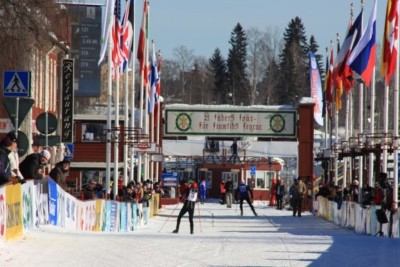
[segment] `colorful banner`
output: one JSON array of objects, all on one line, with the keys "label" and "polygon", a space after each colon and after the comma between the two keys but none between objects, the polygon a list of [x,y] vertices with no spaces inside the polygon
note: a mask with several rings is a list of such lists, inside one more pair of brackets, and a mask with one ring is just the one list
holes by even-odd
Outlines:
[{"label": "colorful banner", "polygon": [[57,225],[58,205],[57,201],[58,199],[57,184],[51,179],[48,180],[49,200],[49,216],[50,224],[55,225]]},{"label": "colorful banner", "polygon": [[14,185],[8,185],[5,187],[6,205],[7,216],[6,223],[6,228],[5,232],[4,239],[7,240],[23,236],[23,230],[22,201],[21,184],[18,183]]},{"label": "colorful banner", "polygon": [[0,235],[3,239],[4,237],[5,231],[6,215],[7,214],[6,211],[5,192],[5,188],[3,187],[1,188],[0,189]]},{"label": "colorful banner", "polygon": [[34,225],[34,212],[33,214],[34,207],[33,202],[32,200],[34,196],[33,191],[34,193],[34,184],[32,180],[28,180],[25,184],[22,185],[22,198],[23,218],[23,222],[24,230],[28,230],[33,229]]}]

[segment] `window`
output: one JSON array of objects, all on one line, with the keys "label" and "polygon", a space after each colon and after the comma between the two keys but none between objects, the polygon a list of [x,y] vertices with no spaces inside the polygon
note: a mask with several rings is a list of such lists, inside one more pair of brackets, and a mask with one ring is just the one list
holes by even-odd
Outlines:
[{"label": "window", "polygon": [[82,140],[87,142],[106,141],[106,136],[103,134],[103,130],[106,129],[106,124],[102,123],[83,123],[82,126],[82,130],[83,136]]},{"label": "window", "polygon": [[[273,171],[263,171],[257,170],[255,176],[254,175],[255,181],[255,189],[270,189],[270,185],[271,181],[275,174],[275,172]],[[247,170],[246,172],[247,182],[246,180],[247,185],[251,186],[251,179],[250,170]]]}]

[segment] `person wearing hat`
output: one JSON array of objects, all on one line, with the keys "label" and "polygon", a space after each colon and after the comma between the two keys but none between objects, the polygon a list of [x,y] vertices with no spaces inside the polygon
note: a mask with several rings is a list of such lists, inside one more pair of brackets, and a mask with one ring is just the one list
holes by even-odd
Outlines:
[{"label": "person wearing hat", "polygon": [[18,140],[16,135],[14,131],[8,133],[2,141],[2,146],[9,151],[8,157],[10,161],[11,172],[11,176],[14,177],[20,182],[24,183],[23,178],[23,176],[19,169],[19,158],[17,144],[18,146]]},{"label": "person wearing hat", "polygon": [[44,177],[44,168],[50,159],[51,155],[49,151],[45,149],[38,153],[33,153],[29,155],[20,163],[19,168],[25,180],[26,179],[43,179]]},{"label": "person wearing hat", "polygon": [[181,219],[185,213],[186,215],[187,211],[189,215],[190,229],[190,233],[193,234],[194,226],[193,218],[194,214],[195,206],[197,200],[198,192],[198,187],[197,183],[190,179],[189,179],[187,183],[183,186],[181,201],[184,203],[182,209],[181,209],[177,219],[176,229],[172,232],[174,233],[178,233]]},{"label": "person wearing hat", "polygon": [[0,147],[0,186],[5,184],[9,182],[16,182],[12,179],[11,172],[11,168],[10,163],[9,156],[11,149],[12,144],[11,140],[7,137],[6,137],[1,140]]},{"label": "person wearing hat", "polygon": [[57,163],[55,165],[51,171],[50,170],[49,176],[62,188],[66,191],[68,191],[68,187],[66,181],[66,179],[69,174],[70,162],[68,159],[64,159],[64,160]]}]

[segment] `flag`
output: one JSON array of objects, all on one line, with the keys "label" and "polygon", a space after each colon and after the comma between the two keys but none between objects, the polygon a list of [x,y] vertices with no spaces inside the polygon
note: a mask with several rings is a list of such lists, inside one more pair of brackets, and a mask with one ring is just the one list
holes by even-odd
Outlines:
[{"label": "flag", "polygon": [[154,107],[156,99],[156,86],[158,82],[158,71],[156,59],[155,48],[154,44],[153,43],[153,48],[151,60],[150,69],[150,76],[149,78],[150,84],[148,88],[149,97],[148,98],[149,103],[148,109],[148,113],[150,113],[150,114],[154,112]]},{"label": "flag", "polygon": [[122,56],[120,52],[121,43],[120,45],[120,43],[122,31],[121,20],[121,5],[120,0],[116,0],[115,2],[114,13],[114,22],[111,35],[111,48],[112,66],[114,70],[114,71],[118,68],[122,61]]},{"label": "flag", "polygon": [[122,21],[121,45],[121,53],[123,61],[122,60],[121,71],[123,72],[126,70],[131,57],[133,41],[133,12],[134,0],[126,0],[125,10],[124,15]]},{"label": "flag", "polygon": [[141,27],[139,35],[138,47],[137,52],[137,58],[139,62],[139,72],[141,76],[143,73],[143,77],[146,77],[145,66],[146,68],[145,52],[147,43],[148,21],[148,4],[147,0],[144,0],[143,11],[143,15]]},{"label": "flag", "polygon": [[326,98],[327,102],[331,103],[333,100],[332,92],[333,82],[333,67],[334,57],[333,50],[331,47],[330,59],[329,68],[327,68],[327,73],[325,79],[325,84]]},{"label": "flag", "polygon": [[155,105],[154,114],[155,112],[154,121],[154,126],[158,128],[158,117],[159,113],[158,111],[160,107],[161,103],[160,99],[161,95],[161,72],[162,58],[161,53],[158,54],[157,63],[158,79],[156,85],[156,94]]},{"label": "flag", "polygon": [[347,34],[337,55],[334,66],[334,73],[333,75],[337,81],[342,80],[342,85],[346,91],[348,93],[354,85],[353,72],[351,68],[347,64],[347,60],[353,48],[358,42],[360,38],[361,34],[362,22],[362,9],[361,12],[353,23],[350,21]]},{"label": "flag", "polygon": [[366,85],[370,87],[371,79],[373,74],[373,70],[375,65],[376,45],[376,17],[377,1],[375,0],[373,9],[369,20],[367,26],[364,30],[357,45],[353,49],[347,61],[351,68],[360,75]]},{"label": "flag", "polygon": [[98,63],[100,65],[104,59],[107,48],[109,36],[110,36],[111,27],[113,23],[113,14],[115,5],[115,1],[106,1],[105,13],[104,14],[102,25],[102,30],[100,42],[101,44],[100,53],[100,57]]},{"label": "flag", "polygon": [[[341,76],[336,76],[335,78],[334,71],[333,72],[333,79],[335,87],[335,106],[336,110],[341,110],[342,106],[343,84],[343,80]],[[337,54],[339,54],[340,48],[339,40],[337,40]]]},{"label": "flag", "polygon": [[388,0],[386,14],[385,25],[383,39],[383,46],[381,66],[381,74],[385,79],[387,86],[390,82],[391,78],[395,71],[396,67],[396,60],[398,52],[397,50],[398,44],[398,27],[399,23],[398,4],[398,0]]},{"label": "flag", "polygon": [[323,120],[322,116],[323,110],[323,106],[322,87],[320,74],[319,72],[317,63],[313,52],[309,52],[310,68],[310,82],[311,96],[313,100],[314,104],[314,118],[317,123],[321,126],[323,126]]}]

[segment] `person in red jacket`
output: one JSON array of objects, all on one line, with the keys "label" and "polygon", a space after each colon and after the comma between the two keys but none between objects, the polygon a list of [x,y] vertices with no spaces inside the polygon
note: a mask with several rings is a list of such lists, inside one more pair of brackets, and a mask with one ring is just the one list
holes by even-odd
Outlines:
[{"label": "person in red jacket", "polygon": [[271,180],[270,195],[269,207],[270,206],[275,206],[276,204],[276,187],[277,181],[275,177]]},{"label": "person in red jacket", "polygon": [[182,209],[181,209],[177,219],[176,229],[172,232],[174,233],[178,233],[181,219],[185,213],[186,215],[187,211],[189,215],[190,229],[190,233],[193,234],[194,226],[193,217],[194,215],[195,205],[198,198],[198,187],[197,183],[192,180],[189,180],[187,184],[184,185],[182,192],[181,201],[184,203]]}]

